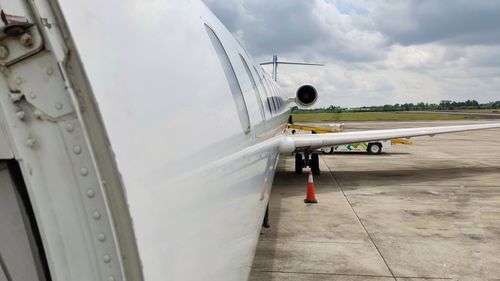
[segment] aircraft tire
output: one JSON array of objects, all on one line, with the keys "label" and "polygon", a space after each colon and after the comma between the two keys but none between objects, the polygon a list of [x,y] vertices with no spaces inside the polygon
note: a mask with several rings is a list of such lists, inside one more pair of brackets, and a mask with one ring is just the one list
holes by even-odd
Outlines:
[{"label": "aircraft tire", "polygon": [[319,161],[319,155],[317,154],[311,154],[311,158],[310,167],[313,174],[314,175],[318,175],[320,174]]},{"label": "aircraft tire", "polygon": [[302,173],[304,160],[303,159],[302,154],[298,153],[296,153],[295,156],[295,172],[296,174],[300,174]]}]

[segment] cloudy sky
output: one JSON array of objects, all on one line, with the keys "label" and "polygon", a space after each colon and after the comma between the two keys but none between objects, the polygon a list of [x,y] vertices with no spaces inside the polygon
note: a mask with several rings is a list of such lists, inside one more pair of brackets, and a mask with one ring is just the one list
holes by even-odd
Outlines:
[{"label": "cloudy sky", "polygon": [[319,106],[346,106],[379,105],[390,103],[423,102],[437,103],[443,99],[460,100],[475,99],[481,102],[500,100],[500,1],[492,0],[378,0],[203,0],[258,61],[270,60],[273,52],[278,53],[280,60],[290,60],[326,63],[325,67],[280,66],[278,80],[283,88],[293,92],[301,83],[312,83],[320,92]]}]

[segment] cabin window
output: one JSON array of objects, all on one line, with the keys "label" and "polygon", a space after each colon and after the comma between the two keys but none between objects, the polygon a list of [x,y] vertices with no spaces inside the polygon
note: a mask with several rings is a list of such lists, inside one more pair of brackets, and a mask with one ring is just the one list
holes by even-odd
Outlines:
[{"label": "cabin window", "polygon": [[257,74],[258,75],[261,86],[264,91],[266,96],[266,100],[270,114],[272,112],[271,105],[269,99],[269,95],[265,86],[259,73],[255,67],[254,68],[254,69]]},{"label": "cabin window", "polygon": [[248,113],[246,105],[240,85],[233,67],[228,56],[226,51],[223,46],[218,37],[215,33],[209,26],[205,24],[205,27],[209,37],[216,52],[220,62],[223,69],[233,97],[237,110],[242,127],[245,133],[250,133],[250,122]]},{"label": "cabin window", "polygon": [[267,78],[264,80],[268,86],[269,92],[271,93],[271,97],[267,99],[271,101],[272,106],[273,110],[271,111],[276,112],[277,109],[275,104],[274,101],[273,96],[274,98],[274,91],[272,87],[270,82],[269,82]]},{"label": "cabin window", "polygon": [[243,64],[247,74],[251,82],[260,110],[263,119],[265,116],[263,105],[257,85],[255,80],[248,65],[246,61],[240,53],[240,58]]},{"label": "cabin window", "polygon": [[279,89],[276,84],[273,84],[273,87],[276,94],[275,99],[276,104],[278,109],[281,109],[281,97],[279,95]]},{"label": "cabin window", "polygon": [[273,94],[272,101],[274,105],[276,113],[277,111],[278,113],[278,105],[276,99],[276,94],[277,94],[274,86],[272,81],[269,82],[272,92],[273,92]]}]

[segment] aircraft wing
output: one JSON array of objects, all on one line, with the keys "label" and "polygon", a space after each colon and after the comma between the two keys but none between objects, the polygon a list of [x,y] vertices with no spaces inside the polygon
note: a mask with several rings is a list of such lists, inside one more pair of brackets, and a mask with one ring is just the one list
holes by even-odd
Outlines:
[{"label": "aircraft wing", "polygon": [[280,153],[290,153],[302,151],[311,151],[323,147],[362,142],[381,140],[387,140],[395,138],[407,138],[421,136],[432,136],[439,134],[485,129],[500,128],[500,123],[486,123],[488,124],[465,125],[430,127],[395,129],[361,131],[337,133],[317,134],[288,135],[281,141],[280,148]]}]

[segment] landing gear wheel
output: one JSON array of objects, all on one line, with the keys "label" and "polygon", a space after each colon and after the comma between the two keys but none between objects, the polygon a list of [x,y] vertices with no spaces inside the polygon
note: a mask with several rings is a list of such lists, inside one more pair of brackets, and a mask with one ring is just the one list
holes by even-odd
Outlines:
[{"label": "landing gear wheel", "polygon": [[297,174],[301,174],[303,169],[304,163],[304,161],[302,155],[303,154],[297,153],[295,155],[295,173]]},{"label": "landing gear wheel", "polygon": [[370,154],[380,154],[382,151],[382,145],[379,143],[370,143],[367,148],[367,152]]},{"label": "landing gear wheel", "polygon": [[318,175],[320,174],[319,161],[319,155],[317,154],[311,154],[311,156],[310,167],[313,174],[314,175]]}]

